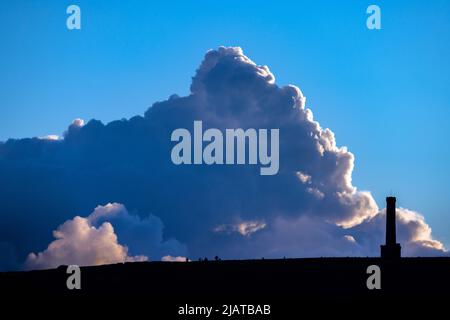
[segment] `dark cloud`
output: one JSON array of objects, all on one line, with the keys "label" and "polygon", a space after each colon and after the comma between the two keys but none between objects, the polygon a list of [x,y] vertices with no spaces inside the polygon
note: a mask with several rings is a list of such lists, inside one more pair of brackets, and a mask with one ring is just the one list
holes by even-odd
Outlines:
[{"label": "dark cloud", "polygon": [[14,270],[20,267],[20,263],[18,260],[15,248],[12,244],[4,242],[0,242],[0,257],[1,255],[0,264],[0,271],[5,270]]},{"label": "dark cloud", "polygon": [[[14,140],[0,144],[0,229],[1,241],[11,244],[23,260],[29,252],[42,252],[52,240],[50,230],[80,213],[89,212],[99,204],[113,202],[121,203],[144,218],[151,214],[157,216],[165,226],[163,240],[174,238],[186,245],[191,257],[220,254],[234,258],[285,255],[295,256],[328,255],[378,254],[378,247],[382,240],[379,208],[370,193],[357,190],[351,181],[354,157],[346,148],[337,146],[333,132],[322,128],[313,118],[311,110],[305,107],[305,97],[296,86],[278,87],[268,67],[256,65],[243,54],[240,48],[222,48],[208,52],[192,81],[191,94],[185,97],[171,96],[168,100],[155,103],[144,115],[104,124],[94,119],[85,123],[77,118],[60,140],[54,137]],[[194,120],[202,120],[204,128],[280,129],[280,170],[275,176],[259,176],[259,166],[214,166],[203,165],[177,166],[172,164],[170,156],[174,143],[170,141],[171,132],[178,128],[192,129]],[[430,242],[436,252],[443,252],[443,247],[429,236],[419,240],[414,238],[427,224],[410,211],[405,211],[405,217],[415,217],[415,221],[399,220],[399,232],[405,243],[405,252],[413,254],[430,249]]]}]

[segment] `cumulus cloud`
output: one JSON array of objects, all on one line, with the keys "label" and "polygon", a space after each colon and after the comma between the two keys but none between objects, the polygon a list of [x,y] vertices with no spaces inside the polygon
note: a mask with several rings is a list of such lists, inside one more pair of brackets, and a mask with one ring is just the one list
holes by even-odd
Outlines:
[{"label": "cumulus cloud", "polygon": [[[397,208],[397,240],[402,246],[402,254],[408,256],[439,256],[444,254],[448,254],[443,244],[432,237],[432,231],[422,215],[414,211],[403,208]],[[376,254],[379,248],[379,243],[384,242],[385,228],[385,219],[386,211],[384,208],[374,217],[367,220],[351,229],[354,232],[355,238],[366,250],[372,254]]]},{"label": "cumulus cloud", "polygon": [[144,217],[134,214],[130,214],[123,204],[116,203],[108,203],[107,205],[101,206],[97,206],[88,218],[89,222],[94,225],[99,225],[106,222],[112,223],[117,234],[120,240],[127,244],[132,254],[137,254],[144,255],[154,260],[158,260],[164,255],[170,254],[175,255],[187,255],[187,249],[185,245],[173,238],[164,239],[164,225],[160,218],[153,215],[147,215]]},{"label": "cumulus cloud", "polygon": [[[246,238],[244,242],[241,238],[227,238],[228,242],[221,251],[221,256],[225,258],[245,258],[264,257],[268,258],[293,257],[313,257],[332,256],[336,257],[359,256],[380,256],[380,244],[384,243],[385,238],[385,208],[374,216],[351,228],[345,228],[334,223],[327,222],[312,215],[304,215],[297,217],[280,216],[272,221],[263,232],[256,233],[250,238]],[[403,256],[438,256],[449,255],[442,243],[432,238],[431,230],[420,214],[400,207],[397,211],[397,226],[398,240],[401,244]],[[217,237],[216,242],[220,243],[221,239]]]},{"label": "cumulus cloud", "polygon": [[53,233],[56,240],[49,244],[48,248],[44,251],[37,254],[31,252],[26,260],[26,269],[44,269],[53,268],[63,264],[88,265],[96,265],[116,263],[128,261],[145,261],[147,258],[143,256],[133,257],[128,256],[128,248],[117,243],[117,237],[111,224],[106,222],[98,228],[92,227],[87,219],[80,217],[76,217],[66,222],[62,225]]},{"label": "cumulus cloud", "polygon": [[218,226],[214,228],[214,231],[220,233],[229,233],[236,232],[242,235],[243,236],[249,236],[257,231],[265,228],[267,224],[263,221],[243,221],[235,224],[223,224]]},{"label": "cumulus cloud", "polygon": [[169,255],[162,257],[161,261],[168,262],[186,262],[187,258],[182,256],[178,256],[174,257],[170,255]]},{"label": "cumulus cloud", "polygon": [[348,241],[354,243],[356,243],[356,241],[354,237],[350,235],[344,235],[344,238]]},{"label": "cumulus cloud", "polygon": [[49,140],[54,141],[61,140],[61,137],[58,135],[47,135],[45,136],[39,137],[39,139],[45,140]]},{"label": "cumulus cloud", "polygon": [[[30,253],[25,264],[25,269],[42,269],[53,268],[63,264],[88,265],[96,265],[140,261],[147,261],[149,256],[142,254],[133,256],[129,255],[129,246],[119,244],[117,233],[121,240],[127,239],[134,250],[139,250],[144,243],[145,249],[140,253],[147,253],[160,248],[169,249],[166,243],[162,242],[160,220],[155,217],[143,219],[130,215],[122,204],[110,203],[104,206],[99,206],[87,217],[77,216],[59,226],[52,234],[56,239],[49,244],[47,249],[37,254]],[[114,230],[113,223],[118,229]],[[140,235],[139,239],[133,238]],[[136,246],[136,241],[140,242]]]},{"label": "cumulus cloud", "polygon": [[77,119],[74,119],[71,125],[73,127],[79,127],[79,128],[83,127],[85,123],[83,119],[79,118],[75,118]]},{"label": "cumulus cloud", "polygon": [[[244,55],[241,48],[221,48],[207,52],[192,81],[190,94],[186,96],[172,95],[169,99],[153,104],[144,115],[105,124],[97,120],[85,122],[78,119],[71,124],[60,141],[36,139],[9,140],[0,145],[0,199],[6,213],[0,216],[0,241],[12,243],[20,258],[31,251],[39,251],[52,240],[47,235],[54,226],[102,203],[116,201],[124,204],[142,220],[128,221],[126,225],[141,225],[150,212],[156,214],[164,225],[164,235],[168,238],[160,241],[170,248],[177,248],[179,243],[169,239],[175,238],[185,245],[192,257],[221,255],[229,258],[275,256],[378,255],[383,236],[383,214],[369,191],[359,190],[351,183],[355,156],[346,148],[337,144],[334,133],[317,122],[301,90],[293,85],[279,87],[268,66],[259,66]],[[172,131],[179,128],[191,129],[195,120],[201,120],[204,128],[280,129],[279,173],[272,176],[260,176],[256,166],[175,166],[170,157],[173,144],[170,138]],[[425,220],[415,213],[399,210],[399,238],[404,241],[404,254],[444,253],[444,246],[434,239]],[[119,223],[113,226],[120,242],[128,245],[132,254],[148,255],[138,237],[133,238],[131,230]],[[186,256],[186,252],[161,252],[157,259],[165,255]],[[121,236],[119,229],[129,236]]]}]

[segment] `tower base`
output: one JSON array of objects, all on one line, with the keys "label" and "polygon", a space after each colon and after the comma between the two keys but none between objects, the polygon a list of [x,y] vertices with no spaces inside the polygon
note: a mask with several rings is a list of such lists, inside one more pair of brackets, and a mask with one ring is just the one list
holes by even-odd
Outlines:
[{"label": "tower base", "polygon": [[381,245],[381,258],[388,259],[399,259],[401,256],[401,248],[400,244],[397,243],[393,245]]}]

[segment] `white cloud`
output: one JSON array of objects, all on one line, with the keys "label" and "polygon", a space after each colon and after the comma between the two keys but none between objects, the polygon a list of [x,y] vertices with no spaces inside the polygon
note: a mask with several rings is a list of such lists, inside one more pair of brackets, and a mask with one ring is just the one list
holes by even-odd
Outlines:
[{"label": "white cloud", "polygon": [[256,232],[265,228],[267,224],[263,221],[243,221],[235,224],[223,224],[218,226],[214,228],[214,231],[218,233],[228,233],[228,234],[236,232],[243,236],[249,236]]},{"label": "white cloud", "polygon": [[168,262],[186,262],[187,257],[179,256],[174,257],[169,255],[165,255],[167,256],[162,257],[161,261]]},{"label": "white cloud", "polygon": [[356,241],[354,237],[350,235],[344,235],[344,238],[348,241],[354,243],[356,243]]},{"label": "white cloud", "polygon": [[[442,243],[432,237],[432,229],[425,221],[423,215],[411,210],[403,208],[397,208],[397,215],[399,234],[399,241],[403,243],[405,255],[409,256],[430,255],[434,255],[445,252],[446,249]],[[385,215],[385,209],[382,214]]]},{"label": "white cloud", "polygon": [[57,141],[62,139],[63,138],[58,135],[52,134],[53,135],[48,135],[40,137],[38,138],[42,140]]},{"label": "white cloud", "polygon": [[302,183],[307,184],[311,183],[311,176],[300,171],[299,171],[296,173],[299,179]]},{"label": "white cloud", "polygon": [[71,125],[77,127],[83,127],[85,125],[85,121],[83,119],[77,118],[75,119],[74,119]]},{"label": "white cloud", "polygon": [[45,269],[58,267],[60,265],[68,265],[72,264],[80,266],[109,264],[130,261],[144,261],[148,258],[144,256],[128,256],[128,247],[119,244],[112,225],[105,221],[101,226],[97,228],[91,225],[89,219],[77,216],[71,220],[67,221],[56,229],[53,234],[56,239],[50,243],[47,249],[37,254],[30,253],[26,262],[26,269]]},{"label": "white cloud", "polygon": [[[63,264],[88,265],[96,265],[136,261],[147,261],[152,254],[159,259],[161,252],[185,252],[184,247],[175,240],[167,241],[162,241],[162,222],[156,217],[150,216],[145,219],[135,216],[131,216],[123,205],[118,203],[109,203],[103,206],[97,206],[93,212],[86,218],[77,216],[61,225],[52,233],[56,239],[49,244],[47,249],[37,254],[30,253],[25,264],[25,269],[40,269],[56,267]],[[140,254],[130,255],[131,248]],[[118,240],[125,241],[126,245],[120,244]]]},{"label": "white cloud", "polygon": [[[402,245],[402,255],[407,256],[439,256],[448,254],[448,252],[441,242],[433,238],[430,226],[426,223],[422,215],[412,210],[401,208],[397,208],[396,212],[397,220],[397,241]],[[373,217],[347,230],[354,235],[360,245],[362,245],[369,254],[376,255],[379,253],[379,245],[384,243],[386,211],[384,208]]]}]

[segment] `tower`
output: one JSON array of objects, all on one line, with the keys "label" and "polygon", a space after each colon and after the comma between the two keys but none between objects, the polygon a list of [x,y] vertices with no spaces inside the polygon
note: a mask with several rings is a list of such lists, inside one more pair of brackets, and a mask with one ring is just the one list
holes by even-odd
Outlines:
[{"label": "tower", "polygon": [[400,244],[396,243],[396,197],[387,197],[386,200],[386,241],[385,245],[381,245],[381,257],[387,259],[397,259],[401,257],[401,248]]}]

